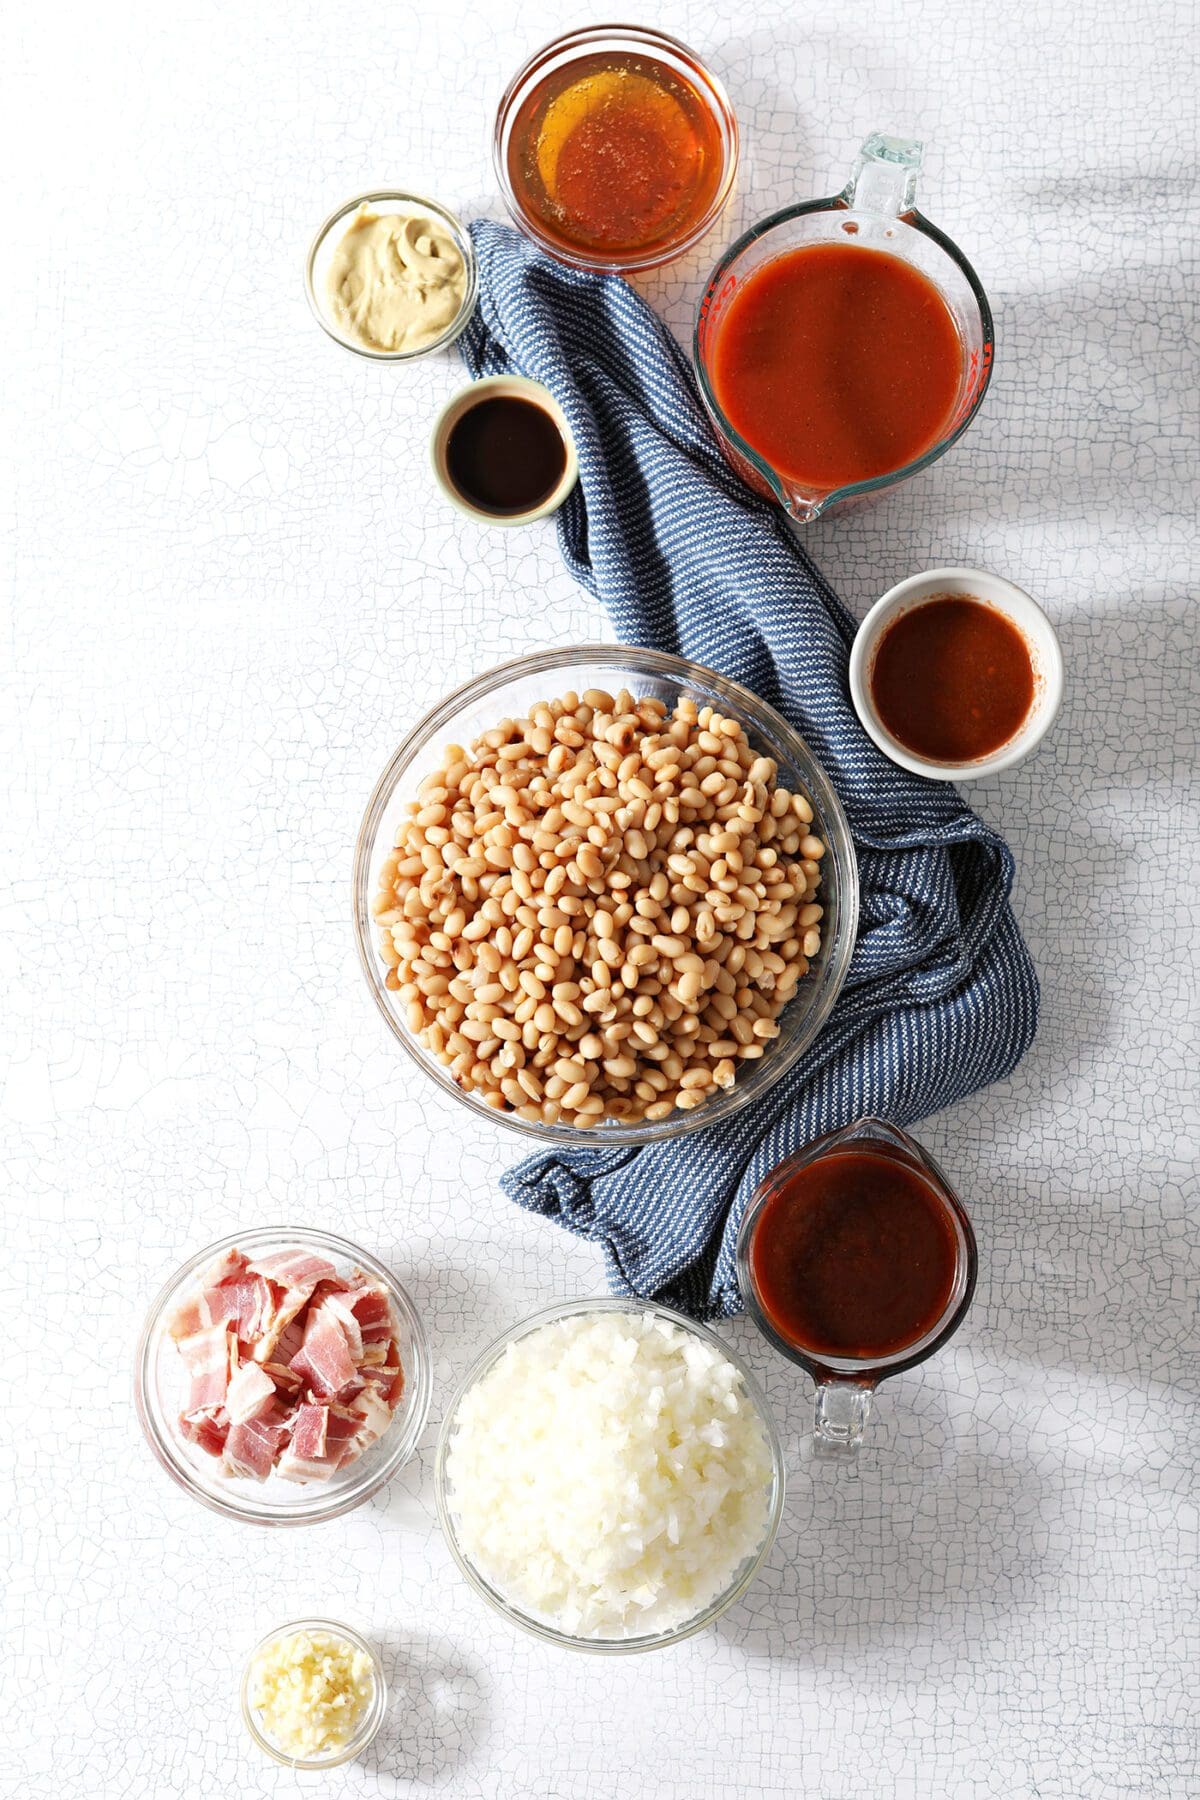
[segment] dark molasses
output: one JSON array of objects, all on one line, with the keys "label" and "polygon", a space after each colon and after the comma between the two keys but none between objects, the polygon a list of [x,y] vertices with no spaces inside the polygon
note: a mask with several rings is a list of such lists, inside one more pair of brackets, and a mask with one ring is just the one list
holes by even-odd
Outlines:
[{"label": "dark molasses", "polygon": [[514,517],[534,510],[552,495],[567,468],[567,450],[559,426],[543,406],[523,397],[492,393],[483,396],[457,418],[448,435],[445,454],[448,479],[470,506],[498,517]]}]

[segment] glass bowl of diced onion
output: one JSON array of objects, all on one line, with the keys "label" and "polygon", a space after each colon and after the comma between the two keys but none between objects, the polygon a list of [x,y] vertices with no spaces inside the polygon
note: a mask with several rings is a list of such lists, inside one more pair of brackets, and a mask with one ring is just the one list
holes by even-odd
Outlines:
[{"label": "glass bowl of diced onion", "polygon": [[[761,1388],[744,1358],[715,1332],[667,1306],[631,1298],[591,1298],[542,1309],[497,1339],[468,1371],[447,1408],[439,1436],[435,1462],[435,1495],[440,1525],[456,1566],[476,1593],[511,1624],[558,1647],[594,1654],[621,1655],[666,1648],[706,1629],[732,1607],[752,1584],[775,1544],[785,1501],[786,1469],[783,1444]],[[527,1602],[519,1601],[483,1569],[464,1541],[460,1499],[455,1492],[453,1451],[464,1400],[500,1363],[512,1346],[565,1322],[598,1320],[621,1314],[633,1316],[644,1329],[657,1325],[681,1333],[702,1355],[716,1356],[732,1366],[747,1412],[757,1418],[770,1474],[763,1489],[762,1532],[719,1587],[666,1629],[629,1629],[605,1634],[572,1631]],[[535,1470],[523,1470],[524,1498],[534,1517],[554,1517],[553,1531],[562,1529],[556,1500],[540,1494]],[[577,1446],[566,1441],[549,1447],[556,1458],[569,1460]],[[549,1513],[541,1505],[548,1498]]]},{"label": "glass bowl of diced onion", "polygon": [[[136,1411],[153,1454],[172,1479],[193,1498],[215,1512],[253,1525],[286,1526],[319,1523],[345,1514],[381,1489],[414,1454],[428,1417],[431,1393],[431,1363],[424,1327],[410,1295],[382,1262],[352,1242],[321,1230],[284,1225],[235,1233],[190,1256],[171,1276],[150,1307],[136,1350],[134,1381]],[[405,1383],[389,1424],[376,1441],[352,1461],[319,1480],[289,1481],[273,1470],[264,1481],[222,1473],[221,1462],[184,1436],[179,1421],[187,1390],[187,1370],[167,1325],[178,1307],[195,1289],[198,1277],[228,1251],[239,1250],[252,1257],[292,1249],[303,1249],[332,1263],[340,1276],[358,1271],[387,1292]]]},{"label": "glass bowl of diced onion", "polygon": [[[848,973],[857,930],[859,885],[855,852],[846,816],[831,783],[807,744],[773,707],[746,688],[688,659],[634,647],[590,645],[534,653],[506,663],[456,689],[412,728],[376,782],[359,832],[353,865],[354,923],[359,958],[376,1005],[402,1050],[445,1092],[470,1110],[479,1122],[496,1123],[550,1143],[602,1147],[625,1146],[668,1139],[719,1123],[762,1096],[807,1050],[828,1018]],[[754,753],[776,763],[778,786],[803,795],[811,807],[811,831],[825,845],[817,900],[822,909],[819,947],[776,1021],[777,1035],[736,1065],[736,1079],[689,1110],[675,1110],[665,1117],[601,1118],[586,1129],[570,1119],[552,1120],[523,1116],[456,1075],[447,1050],[438,1051],[415,1027],[380,925],[382,875],[418,799],[418,789],[440,766],[449,746],[470,746],[504,721],[525,719],[542,702],[599,691],[615,695],[620,690],[673,707],[683,699],[739,725]]]}]

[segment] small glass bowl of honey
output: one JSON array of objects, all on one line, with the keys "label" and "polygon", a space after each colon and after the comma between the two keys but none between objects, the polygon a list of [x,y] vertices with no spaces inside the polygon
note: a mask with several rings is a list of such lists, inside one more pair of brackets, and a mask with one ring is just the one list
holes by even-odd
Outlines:
[{"label": "small glass bowl of honey", "polygon": [[738,127],[724,88],[688,47],[663,33],[635,27],[601,26],[571,32],[546,45],[526,62],[504,93],[497,115],[492,155],[508,213],[541,247],[561,261],[589,268],[630,271],[653,268],[674,260],[705,236],[731,197],[738,159]]}]

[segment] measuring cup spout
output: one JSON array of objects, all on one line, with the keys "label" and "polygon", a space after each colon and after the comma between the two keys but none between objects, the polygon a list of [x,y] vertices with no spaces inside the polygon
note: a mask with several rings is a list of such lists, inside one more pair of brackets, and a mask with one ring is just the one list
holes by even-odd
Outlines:
[{"label": "measuring cup spout", "polygon": [[855,163],[849,181],[839,198],[848,209],[902,218],[915,208],[917,178],[922,162],[924,145],[919,141],[897,138],[874,132],[865,139]]}]

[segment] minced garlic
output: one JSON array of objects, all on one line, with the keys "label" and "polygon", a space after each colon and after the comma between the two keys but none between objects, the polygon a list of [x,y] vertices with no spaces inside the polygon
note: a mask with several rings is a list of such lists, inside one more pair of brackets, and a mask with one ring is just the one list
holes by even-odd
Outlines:
[{"label": "minced garlic", "polygon": [[259,1715],[262,1731],[285,1756],[306,1760],[335,1752],[349,1743],[373,1698],[375,1678],[371,1658],[351,1643],[330,1633],[298,1631],[270,1641],[255,1655],[250,1669],[249,1702]]}]

